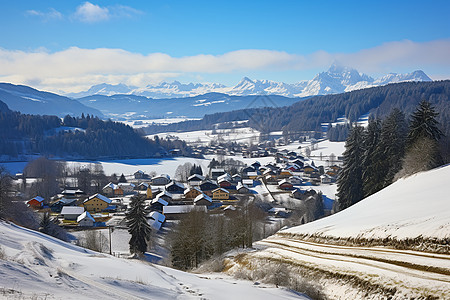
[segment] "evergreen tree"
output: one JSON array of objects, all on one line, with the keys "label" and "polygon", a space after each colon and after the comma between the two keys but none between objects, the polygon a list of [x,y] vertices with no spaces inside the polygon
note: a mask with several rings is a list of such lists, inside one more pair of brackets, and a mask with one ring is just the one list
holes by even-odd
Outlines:
[{"label": "evergreen tree", "polygon": [[345,145],[346,149],[343,154],[343,167],[337,180],[338,187],[339,209],[344,209],[358,202],[363,198],[364,194],[363,190],[362,173],[363,138],[363,128],[355,125],[352,129]]},{"label": "evergreen tree", "polygon": [[385,152],[385,168],[386,174],[384,181],[383,188],[389,185],[393,182],[395,174],[396,174],[402,169],[402,160],[404,156],[407,131],[407,126],[404,114],[398,109],[394,109],[383,122],[381,134],[380,150]]},{"label": "evergreen tree", "polygon": [[120,177],[118,182],[121,183],[127,183],[127,181],[123,173],[122,173]]},{"label": "evergreen tree", "polygon": [[376,159],[375,154],[380,140],[381,128],[381,122],[377,119],[370,118],[366,131],[364,133],[364,138],[363,145],[364,151],[362,159],[363,171],[362,175],[363,183],[364,197],[366,197],[378,191],[377,190],[378,182],[383,182],[382,178],[380,178],[381,173],[378,169],[379,161]]},{"label": "evergreen tree", "polygon": [[142,195],[131,197],[130,207],[130,211],[126,214],[126,223],[128,227],[128,231],[131,235],[129,243],[130,249],[130,253],[137,255],[141,255],[147,250],[147,246],[150,239],[151,229],[150,225],[149,225],[145,216],[144,205],[144,201],[145,199]]},{"label": "evergreen tree", "polygon": [[431,103],[425,100],[424,100],[419,103],[419,105],[412,115],[410,121],[409,131],[407,141],[408,139],[408,147],[412,145],[416,141],[421,138],[425,137],[434,141],[438,141],[443,135],[442,131],[438,127],[438,122],[436,118],[439,114],[435,110]]},{"label": "evergreen tree", "polygon": [[442,164],[443,162],[439,149],[438,140],[444,135],[438,127],[438,122],[436,118],[438,114],[428,101],[425,100],[420,102],[416,110],[411,116],[409,130],[407,140],[407,150],[404,158],[402,162],[402,170],[395,176],[400,177],[408,176],[421,171],[429,170]]}]

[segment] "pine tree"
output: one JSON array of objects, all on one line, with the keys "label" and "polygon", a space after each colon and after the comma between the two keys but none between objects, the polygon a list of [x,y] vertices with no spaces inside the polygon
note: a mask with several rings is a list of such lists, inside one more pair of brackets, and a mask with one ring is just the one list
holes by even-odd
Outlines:
[{"label": "pine tree", "polygon": [[362,176],[363,182],[364,198],[376,192],[377,182],[383,181],[378,170],[379,161],[377,161],[375,155],[378,145],[380,141],[381,127],[381,122],[377,119],[370,118],[366,131],[364,133],[364,139],[363,144],[364,152],[362,162],[363,168],[363,172]]},{"label": "pine tree", "polygon": [[411,115],[408,137],[408,147],[412,145],[416,141],[421,138],[425,137],[435,141],[438,141],[443,135],[442,131],[438,127],[438,122],[436,118],[439,114],[435,110],[431,103],[425,100],[422,100],[414,113]]},{"label": "pine tree", "polygon": [[120,177],[118,182],[121,183],[127,183],[127,181],[123,173],[122,173]]},{"label": "pine tree", "polygon": [[343,167],[340,173],[337,183],[338,187],[339,209],[342,210],[358,202],[363,198],[364,194],[363,190],[362,171],[363,140],[363,128],[355,125],[352,129],[345,145],[346,149],[343,155]]},{"label": "pine tree", "polygon": [[131,198],[130,206],[130,210],[126,215],[126,223],[128,227],[128,231],[131,235],[129,243],[130,249],[130,253],[138,255],[142,254],[147,250],[147,246],[149,241],[151,232],[151,228],[147,221],[145,216],[144,205],[144,197],[139,195]]},{"label": "pine tree", "polygon": [[411,116],[409,130],[407,140],[407,150],[404,158],[402,162],[402,167],[401,171],[397,173],[396,177],[401,177],[408,176],[421,171],[429,170],[442,164],[443,162],[439,149],[438,140],[444,135],[438,127],[438,123],[436,119],[438,114],[431,105],[430,103],[424,100],[420,102],[416,110]]}]

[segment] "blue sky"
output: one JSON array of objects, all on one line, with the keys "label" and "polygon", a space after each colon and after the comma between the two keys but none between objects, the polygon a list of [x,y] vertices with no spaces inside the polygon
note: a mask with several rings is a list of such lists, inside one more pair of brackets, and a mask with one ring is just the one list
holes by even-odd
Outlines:
[{"label": "blue sky", "polygon": [[19,1],[2,4],[0,11],[1,38],[0,43],[0,81],[26,84],[53,91],[78,91],[100,82],[133,84],[140,86],[165,80],[221,82],[228,85],[236,84],[243,76],[289,82],[311,79],[316,73],[326,70],[332,62],[347,65],[374,76],[390,72],[403,73],[421,69],[434,79],[450,78],[450,1],[370,1],[259,1],[244,2],[240,1],[68,1]]}]

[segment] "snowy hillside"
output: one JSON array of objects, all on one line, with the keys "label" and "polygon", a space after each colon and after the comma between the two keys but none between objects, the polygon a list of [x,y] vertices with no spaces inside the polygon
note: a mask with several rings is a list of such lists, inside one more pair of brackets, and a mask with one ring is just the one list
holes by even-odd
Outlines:
[{"label": "snowy hillside", "polygon": [[40,233],[11,224],[0,222],[0,298],[5,299],[137,299],[239,299],[243,295],[248,299],[308,299],[298,294],[283,289],[265,285],[253,285],[253,282],[235,280],[223,274],[191,274],[164,267],[152,265],[135,260],[122,259],[84,249],[61,241]]},{"label": "snowy hillside", "polygon": [[288,97],[306,97],[316,95],[321,95],[341,93],[359,89],[407,81],[432,81],[423,71],[417,71],[407,74],[401,74],[391,73],[380,78],[375,79],[354,69],[333,64],[326,72],[322,72],[317,75],[311,80],[305,80],[294,83],[277,82],[268,80],[255,80],[245,77],[238,83],[234,86],[230,87],[217,83],[192,83],[184,84],[177,81],[170,83],[164,82],[154,85],[150,84],[144,87],[139,88],[128,86],[124,84],[113,85],[107,84],[100,84],[92,87],[87,91],[66,95],[73,98],[79,98],[94,95],[101,95],[110,96],[116,94],[129,94],[157,99],[170,98],[193,97],[213,92],[237,96],[260,95],[278,95]]},{"label": "snowy hillside", "polygon": [[[328,299],[450,299],[450,258],[448,244],[450,233],[450,207],[448,178],[450,178],[450,165],[401,179],[384,189],[341,212],[310,223],[281,231],[273,236],[256,243],[257,250],[237,257],[228,261],[228,272],[232,274],[244,274],[255,281],[261,277],[255,270],[267,269],[269,264],[283,276],[300,279],[307,283],[319,284],[318,290]],[[427,243],[436,245],[432,252],[422,251]],[[389,243],[396,240],[397,244]]]},{"label": "snowy hillside", "polygon": [[353,237],[382,239],[387,237],[399,239],[414,238],[418,237],[444,239],[450,238],[450,203],[449,199],[450,189],[448,182],[450,175],[450,165],[429,171],[420,173],[404,179],[399,180],[391,185],[345,210],[321,220],[283,231],[283,233],[304,234],[311,234],[344,238]]}]

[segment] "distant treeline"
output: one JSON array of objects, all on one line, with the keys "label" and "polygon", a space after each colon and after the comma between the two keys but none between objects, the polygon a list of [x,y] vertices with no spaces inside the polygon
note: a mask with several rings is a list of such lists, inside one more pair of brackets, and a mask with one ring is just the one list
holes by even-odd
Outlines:
[{"label": "distant treeline", "polygon": [[[164,155],[169,149],[178,148],[185,155],[189,154],[190,150],[183,141],[171,141],[159,139],[151,140],[144,137],[141,133],[122,123],[110,121],[105,121],[89,115],[78,117],[67,116],[62,120],[55,116],[27,115],[5,109],[0,103],[0,145],[0,155],[7,155],[13,157],[25,154],[36,154],[50,156],[99,159],[103,157],[107,158],[130,157],[151,157],[157,155]],[[81,130],[70,129],[75,127]],[[71,127],[66,129],[62,126]]]},{"label": "distant treeline", "polygon": [[382,118],[389,114],[396,107],[409,116],[421,100],[427,100],[434,106],[439,113],[438,120],[446,136],[450,136],[450,80],[445,81],[423,82],[407,82],[365,89],[334,95],[317,96],[296,103],[288,107],[272,108],[259,108],[234,111],[207,115],[201,120],[189,121],[163,126],[154,125],[144,129],[149,134],[170,131],[186,131],[212,129],[212,124],[243,120],[249,120],[248,126],[264,132],[282,130],[292,135],[297,132],[308,131],[320,131],[322,123],[334,122],[340,117],[344,116],[354,123],[362,115],[370,113],[374,117]]}]

